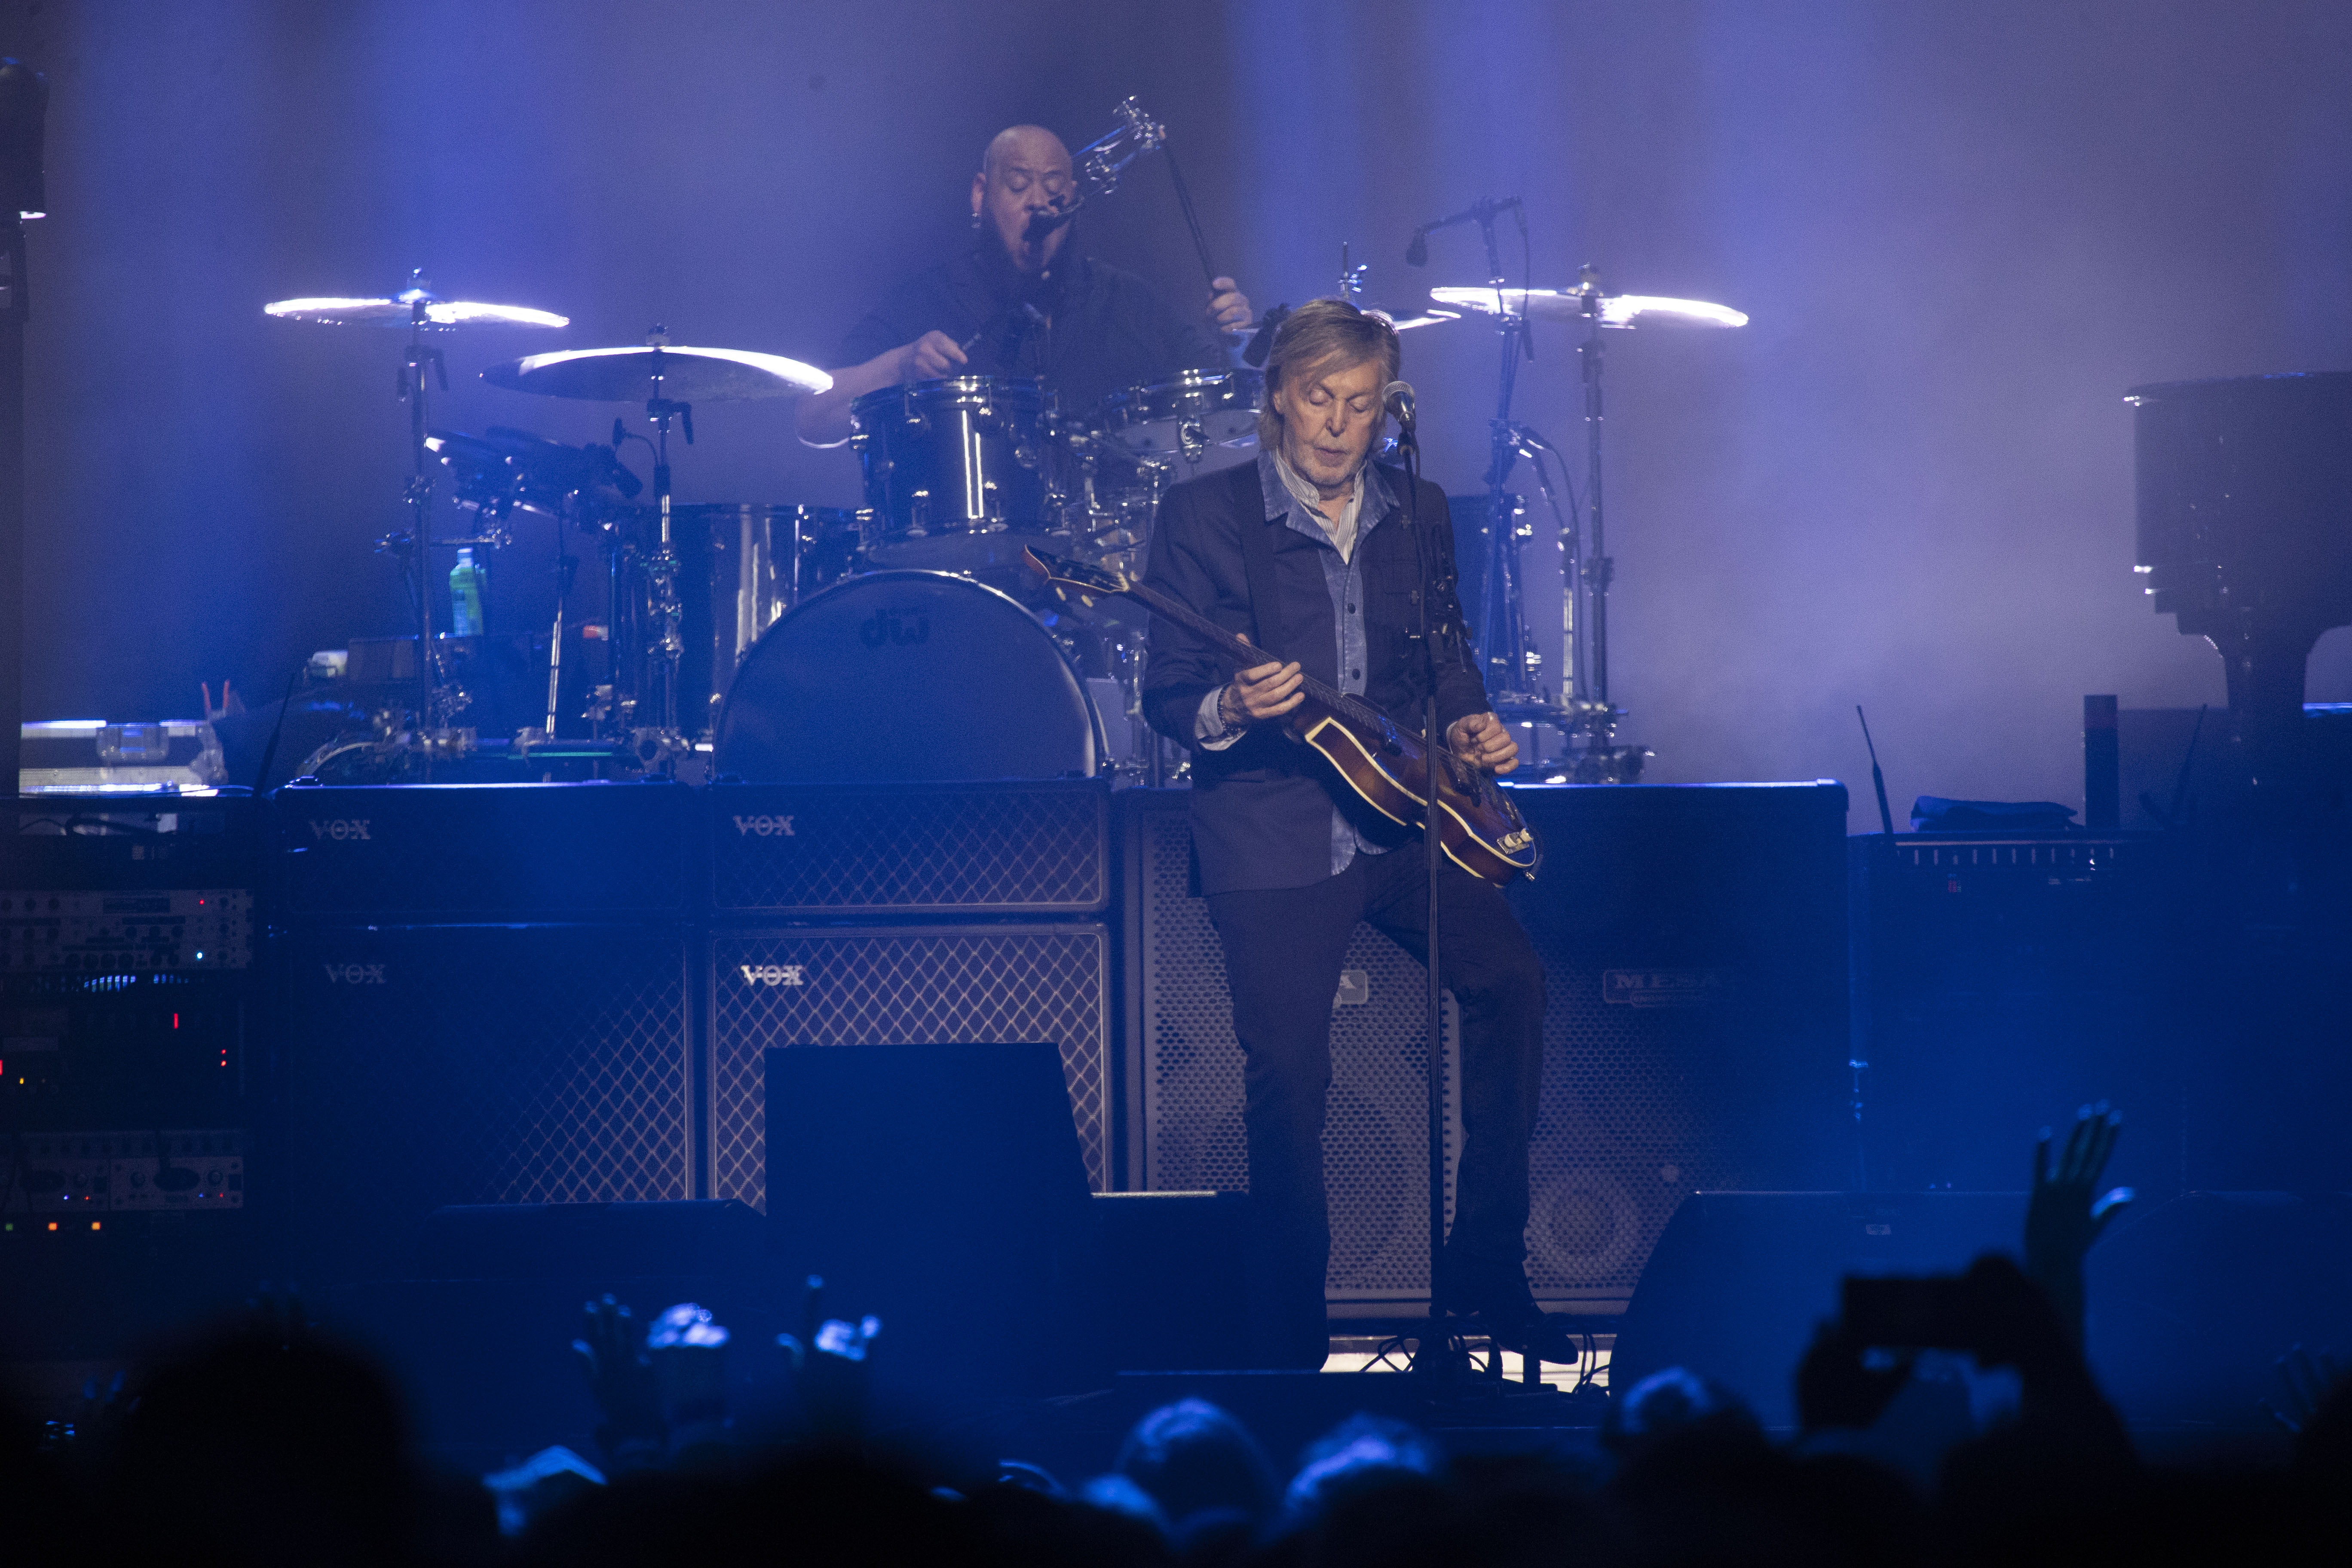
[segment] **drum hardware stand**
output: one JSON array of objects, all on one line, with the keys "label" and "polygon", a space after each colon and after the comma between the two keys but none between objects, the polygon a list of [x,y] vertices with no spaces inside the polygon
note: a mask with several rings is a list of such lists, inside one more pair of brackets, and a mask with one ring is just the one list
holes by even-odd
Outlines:
[{"label": "drum hardware stand", "polygon": [[1577,694],[1594,705],[1595,713],[1577,772],[1580,782],[1631,782],[1638,778],[1649,753],[1644,747],[1616,744],[1614,730],[1622,711],[1615,709],[1609,694],[1607,609],[1614,566],[1605,545],[1602,476],[1603,366],[1601,297],[1598,270],[1589,263],[1580,268],[1577,292],[1585,297],[1586,336],[1578,352],[1585,398],[1587,474],[1585,493],[1591,554],[1580,562],[1570,556],[1563,560],[1563,623],[1570,621],[1578,592],[1590,594],[1590,679]]},{"label": "drum hardware stand", "polygon": [[[416,614],[419,633],[417,678],[420,685],[416,726],[420,739],[435,731],[440,717],[440,668],[433,637],[431,505],[434,488],[426,440],[429,420],[425,372],[428,364],[441,391],[448,390],[443,354],[425,342],[430,284],[420,269],[415,269],[405,295],[411,312],[411,334],[396,383],[398,395],[409,404],[414,470],[405,490],[412,517],[406,549],[415,573]],[[425,750],[425,777],[430,780],[431,752]]]},{"label": "drum hardware stand", "polygon": [[677,421],[687,445],[695,444],[691,405],[663,396],[665,331],[656,323],[645,341],[655,349],[649,370],[654,394],[646,404],[646,416],[656,428],[654,485],[658,510],[658,544],[647,573],[652,595],[651,611],[656,633],[651,652],[658,658],[657,724],[631,731],[632,747],[648,768],[671,773],[678,756],[691,751],[679,735],[677,708],[678,668],[683,647],[681,626],[682,605],[677,591],[677,559],[674,550],[672,477],[667,448],[672,420]]}]

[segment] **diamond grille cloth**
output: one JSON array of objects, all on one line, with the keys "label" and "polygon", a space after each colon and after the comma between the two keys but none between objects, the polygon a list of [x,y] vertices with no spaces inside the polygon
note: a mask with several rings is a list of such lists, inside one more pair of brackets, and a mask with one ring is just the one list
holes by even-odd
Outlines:
[{"label": "diamond grille cloth", "polygon": [[[1332,1028],[1333,1079],[1323,1149],[1333,1244],[1326,1292],[1331,1300],[1426,1297],[1428,1283],[1424,1005],[1425,970],[1388,938],[1360,925],[1349,944]],[[1247,1191],[1248,1174],[1243,1124],[1243,1056],[1234,1036],[1222,948],[1202,900],[1189,895],[1190,826],[1181,793],[1169,800],[1138,800],[1142,1037],[1146,1186],[1152,1189]],[[1448,1203],[1459,1136],[1450,1069],[1447,1089]],[[1449,1069],[1458,1061],[1456,1022],[1450,996],[1445,1016]]]},{"label": "diamond grille cloth", "polygon": [[304,931],[289,940],[287,1068],[289,1189],[302,1215],[364,1247],[374,1226],[398,1230],[444,1204],[646,1201],[689,1197],[684,953],[676,935],[605,928],[542,926]]},{"label": "diamond grille cloth", "polygon": [[1107,786],[1093,783],[1046,784],[851,789],[814,786],[748,786],[714,789],[710,802],[715,906],[721,910],[782,915],[1060,913],[1094,914],[1108,899]]},{"label": "diamond grille cloth", "polygon": [[765,1208],[765,1127],[761,1051],[772,1047],[868,1044],[1045,1041],[1058,1045],[1090,1187],[1104,1190],[1108,1152],[1108,933],[1102,925],[1072,923],[1018,927],[844,929],[715,934],[713,1194]]}]

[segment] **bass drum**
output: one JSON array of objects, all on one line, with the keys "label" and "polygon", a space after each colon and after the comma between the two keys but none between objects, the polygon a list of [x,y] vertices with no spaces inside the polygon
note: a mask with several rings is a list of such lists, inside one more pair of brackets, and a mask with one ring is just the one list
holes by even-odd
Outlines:
[{"label": "bass drum", "polygon": [[1084,688],[1044,627],[1011,596],[964,577],[929,572],[889,571],[847,579],[802,602],[765,633],[739,670],[717,722],[713,773],[751,782],[887,783],[1092,777],[1101,765],[1100,721]]}]

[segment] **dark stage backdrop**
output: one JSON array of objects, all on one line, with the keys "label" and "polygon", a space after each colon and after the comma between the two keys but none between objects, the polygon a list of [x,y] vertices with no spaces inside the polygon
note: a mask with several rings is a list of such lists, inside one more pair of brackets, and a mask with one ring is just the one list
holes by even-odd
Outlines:
[{"label": "dark stage backdrop", "polygon": [[[1400,264],[1411,225],[1487,194],[1527,196],[1535,281],[1565,284],[1589,260],[1613,289],[1724,300],[1754,315],[1742,332],[1615,337],[1610,360],[1617,690],[1663,781],[1860,775],[1853,703],[1870,706],[1894,792],[2079,800],[2078,695],[2116,691],[2132,707],[2221,700],[2219,660],[2148,612],[2132,574],[2129,384],[2352,363],[2352,13],[2327,0],[1719,4],[1522,0],[819,5],[726,0],[257,1],[15,0],[0,7],[0,47],[49,71],[50,217],[33,233],[29,715],[176,717],[224,675],[258,699],[311,650],[402,627],[401,595],[370,541],[398,524],[404,417],[392,396],[397,335],[267,321],[265,300],[391,289],[419,265],[447,292],[570,313],[565,333],[450,336],[446,423],[594,438],[614,410],[487,390],[478,370],[525,351],[633,341],[657,321],[677,338],[823,359],[882,285],[963,241],[962,188],[989,133],[1033,119],[1084,142],[1132,92],[1168,122],[1218,254],[1261,305],[1328,291],[1350,240],[1382,303],[1483,270],[1471,232],[1437,236],[1425,272]],[[799,447],[782,404],[705,408],[677,472],[682,500],[849,503],[855,460]],[[1475,488],[1494,372],[1492,341],[1468,324],[1412,340],[1433,478]],[[1087,243],[1190,300],[1200,286],[1164,170],[1147,163],[1083,222]],[[1580,437],[1570,342],[1539,331],[1520,409],[1564,447]],[[544,614],[549,540],[529,526],[495,564],[494,614],[513,629]],[[2352,697],[2352,655],[2334,644],[2313,696]],[[1557,591],[1537,591],[1534,619],[1557,627]]]}]

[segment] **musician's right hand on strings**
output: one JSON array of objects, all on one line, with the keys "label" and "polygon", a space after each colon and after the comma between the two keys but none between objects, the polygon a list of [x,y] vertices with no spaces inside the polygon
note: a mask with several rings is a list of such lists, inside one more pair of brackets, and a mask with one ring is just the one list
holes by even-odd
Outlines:
[{"label": "musician's right hand on strings", "polygon": [[968,357],[955,341],[943,331],[935,330],[927,332],[899,351],[901,357],[900,382],[907,382],[940,378],[956,374],[958,369],[968,363]]},{"label": "musician's right hand on strings", "polygon": [[1303,701],[1303,672],[1300,664],[1271,662],[1237,673],[1220,694],[1219,715],[1229,728],[1262,723],[1286,716]]}]

